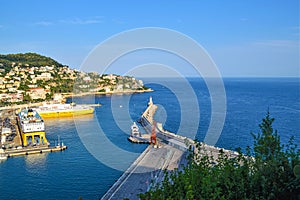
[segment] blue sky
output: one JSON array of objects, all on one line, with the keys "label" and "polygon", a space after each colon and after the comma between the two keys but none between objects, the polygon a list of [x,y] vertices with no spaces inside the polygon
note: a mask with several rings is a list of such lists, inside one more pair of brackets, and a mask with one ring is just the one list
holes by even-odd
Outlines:
[{"label": "blue sky", "polygon": [[[217,65],[223,76],[252,76],[256,77],[273,76],[300,76],[299,51],[299,1],[295,0],[283,1],[276,0],[270,1],[251,0],[239,1],[163,1],[109,1],[57,0],[29,0],[25,1],[12,0],[8,1],[1,1],[0,24],[0,54],[26,52],[35,52],[52,57],[62,63],[78,69],[83,60],[96,45],[111,36],[130,29],[145,27],[160,27],[172,29],[187,35],[195,40],[205,48]],[[118,74],[118,69],[114,72]]]}]

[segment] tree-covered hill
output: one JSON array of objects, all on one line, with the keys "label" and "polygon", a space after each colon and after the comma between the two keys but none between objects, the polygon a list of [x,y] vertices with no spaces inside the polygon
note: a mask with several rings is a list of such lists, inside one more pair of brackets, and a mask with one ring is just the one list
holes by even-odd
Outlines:
[{"label": "tree-covered hill", "polygon": [[13,54],[1,55],[0,53],[0,66],[4,67],[5,68],[11,68],[14,62],[17,67],[18,65],[22,67],[28,66],[32,67],[32,66],[36,67],[45,66],[49,66],[56,65],[54,66],[59,67],[63,66],[62,64],[49,57],[43,56],[36,53],[23,53],[25,54],[20,53],[18,54]]}]

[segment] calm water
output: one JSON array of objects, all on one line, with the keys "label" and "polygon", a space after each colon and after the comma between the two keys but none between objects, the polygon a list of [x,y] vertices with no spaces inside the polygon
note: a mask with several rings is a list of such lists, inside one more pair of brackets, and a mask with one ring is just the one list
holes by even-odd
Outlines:
[{"label": "calm water", "polygon": [[[52,119],[46,120],[47,134],[48,140],[54,145],[57,140],[58,135],[69,148],[63,152],[10,158],[4,162],[0,163],[0,199],[78,199],[79,195],[86,199],[99,199],[105,192],[118,178],[122,172],[106,166],[93,157],[86,149],[79,137],[72,119]],[[253,141],[250,133],[259,131],[258,124],[265,115],[268,108],[275,119],[274,128],[278,129],[282,142],[287,142],[290,136],[294,134],[296,143],[300,145],[300,79],[236,79],[224,79],[227,98],[227,114],[223,131],[216,145],[220,147],[231,148],[251,146]],[[132,120],[136,120],[145,108],[150,95],[153,96],[154,103],[161,104],[156,116],[157,120],[165,121],[164,128],[174,132],[178,130],[181,116],[179,102],[176,98],[176,95],[163,84],[148,84],[156,92],[131,95],[113,97],[120,111],[126,107],[123,103],[129,99],[129,112]],[[126,138],[130,130],[131,121],[119,115],[123,112],[118,112],[119,123],[123,126],[128,126],[125,134],[116,124],[111,109],[111,96],[96,96],[95,102],[104,105],[96,108],[94,115],[76,119],[77,122],[87,125],[97,120],[109,139],[120,148],[132,152],[142,152],[146,146],[129,143]],[[208,91],[203,81],[199,79],[189,79],[192,86],[197,96],[201,114],[197,136],[200,141],[204,139],[210,120],[211,105]],[[133,159],[123,160],[121,164],[127,167]],[[165,80],[170,84],[179,85],[177,80]],[[193,112],[194,107],[187,108],[184,112]],[[86,97],[76,100],[77,102],[84,101]],[[189,101],[188,97],[179,101]],[[188,129],[188,124],[180,124]],[[87,129],[87,135],[92,130]],[[112,156],[111,159],[118,160]]]}]

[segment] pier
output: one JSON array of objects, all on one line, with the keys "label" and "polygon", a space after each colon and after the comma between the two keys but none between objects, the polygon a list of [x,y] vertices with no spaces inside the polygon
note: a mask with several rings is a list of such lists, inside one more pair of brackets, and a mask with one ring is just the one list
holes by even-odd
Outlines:
[{"label": "pier", "polygon": [[[163,129],[162,124],[154,122],[154,115],[157,109],[157,105],[153,104],[151,97],[148,106],[140,118],[140,123],[149,135],[154,131],[156,134],[158,145],[149,145],[144,151],[104,195],[100,200],[129,199],[139,199],[137,195],[141,193],[144,193],[150,189],[155,184],[162,182],[164,175],[163,170],[171,171],[176,168],[180,170],[187,165],[187,157],[189,153],[188,149],[192,148],[196,154],[207,154],[216,160],[221,149],[220,148],[201,143],[202,147],[200,152],[194,147],[195,143],[193,139],[175,134]],[[222,149],[225,154],[231,157],[237,156],[237,153],[229,150]]]},{"label": "pier", "polygon": [[159,148],[154,148],[153,146],[149,145],[145,150],[135,161],[123,174],[114,185],[110,188],[102,198],[102,200],[115,200],[127,198],[133,200],[138,199],[137,195],[145,192],[150,189],[151,186],[162,181],[164,176],[164,170],[172,170],[186,164],[187,160],[186,159],[187,153],[165,144],[161,144],[163,145]]},{"label": "pier", "polygon": [[37,154],[53,152],[62,151],[67,149],[67,146],[58,146],[52,147],[46,146],[43,146],[39,147],[27,147],[20,149],[10,149],[5,151],[6,155],[9,157],[17,156],[21,156],[33,154]]},{"label": "pier", "polygon": [[[22,136],[20,128],[17,121],[17,117],[15,115],[15,110],[11,109],[13,110],[4,110],[0,111],[0,118],[1,126],[0,124],[1,132],[1,146],[0,148],[4,150],[3,151],[2,156],[9,157],[17,156],[21,156],[35,154],[40,154],[44,153],[53,152],[63,151],[67,149],[67,146],[63,145],[64,144],[59,144],[56,146],[50,146],[47,144],[42,144],[30,145],[24,144],[24,139]],[[5,134],[3,132],[4,128],[6,128],[6,126],[9,126],[9,130],[11,130],[9,133]],[[7,138],[11,138],[12,139],[7,139]]]}]

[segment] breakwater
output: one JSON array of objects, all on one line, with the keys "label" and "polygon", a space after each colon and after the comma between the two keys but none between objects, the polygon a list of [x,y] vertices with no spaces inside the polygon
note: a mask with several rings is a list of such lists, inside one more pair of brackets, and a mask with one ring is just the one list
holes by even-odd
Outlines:
[{"label": "breakwater", "polygon": [[[220,148],[212,146],[202,143],[202,148],[200,153],[195,147],[195,143],[193,139],[175,134],[163,129],[162,124],[154,122],[154,115],[157,109],[157,105],[153,104],[151,97],[148,106],[141,116],[139,121],[148,134],[152,134],[154,128],[159,145],[156,149],[154,145],[149,145],[144,151],[105,194],[102,198],[102,200],[122,199],[126,198],[133,199],[138,199],[137,194],[144,193],[151,188],[151,186],[161,182],[164,176],[163,170],[173,170],[177,167],[179,169],[187,164],[187,157],[189,153],[188,149],[193,149],[198,154],[208,154],[213,158],[217,159],[220,149]],[[236,156],[236,152],[223,149],[224,153],[230,156]]]}]

